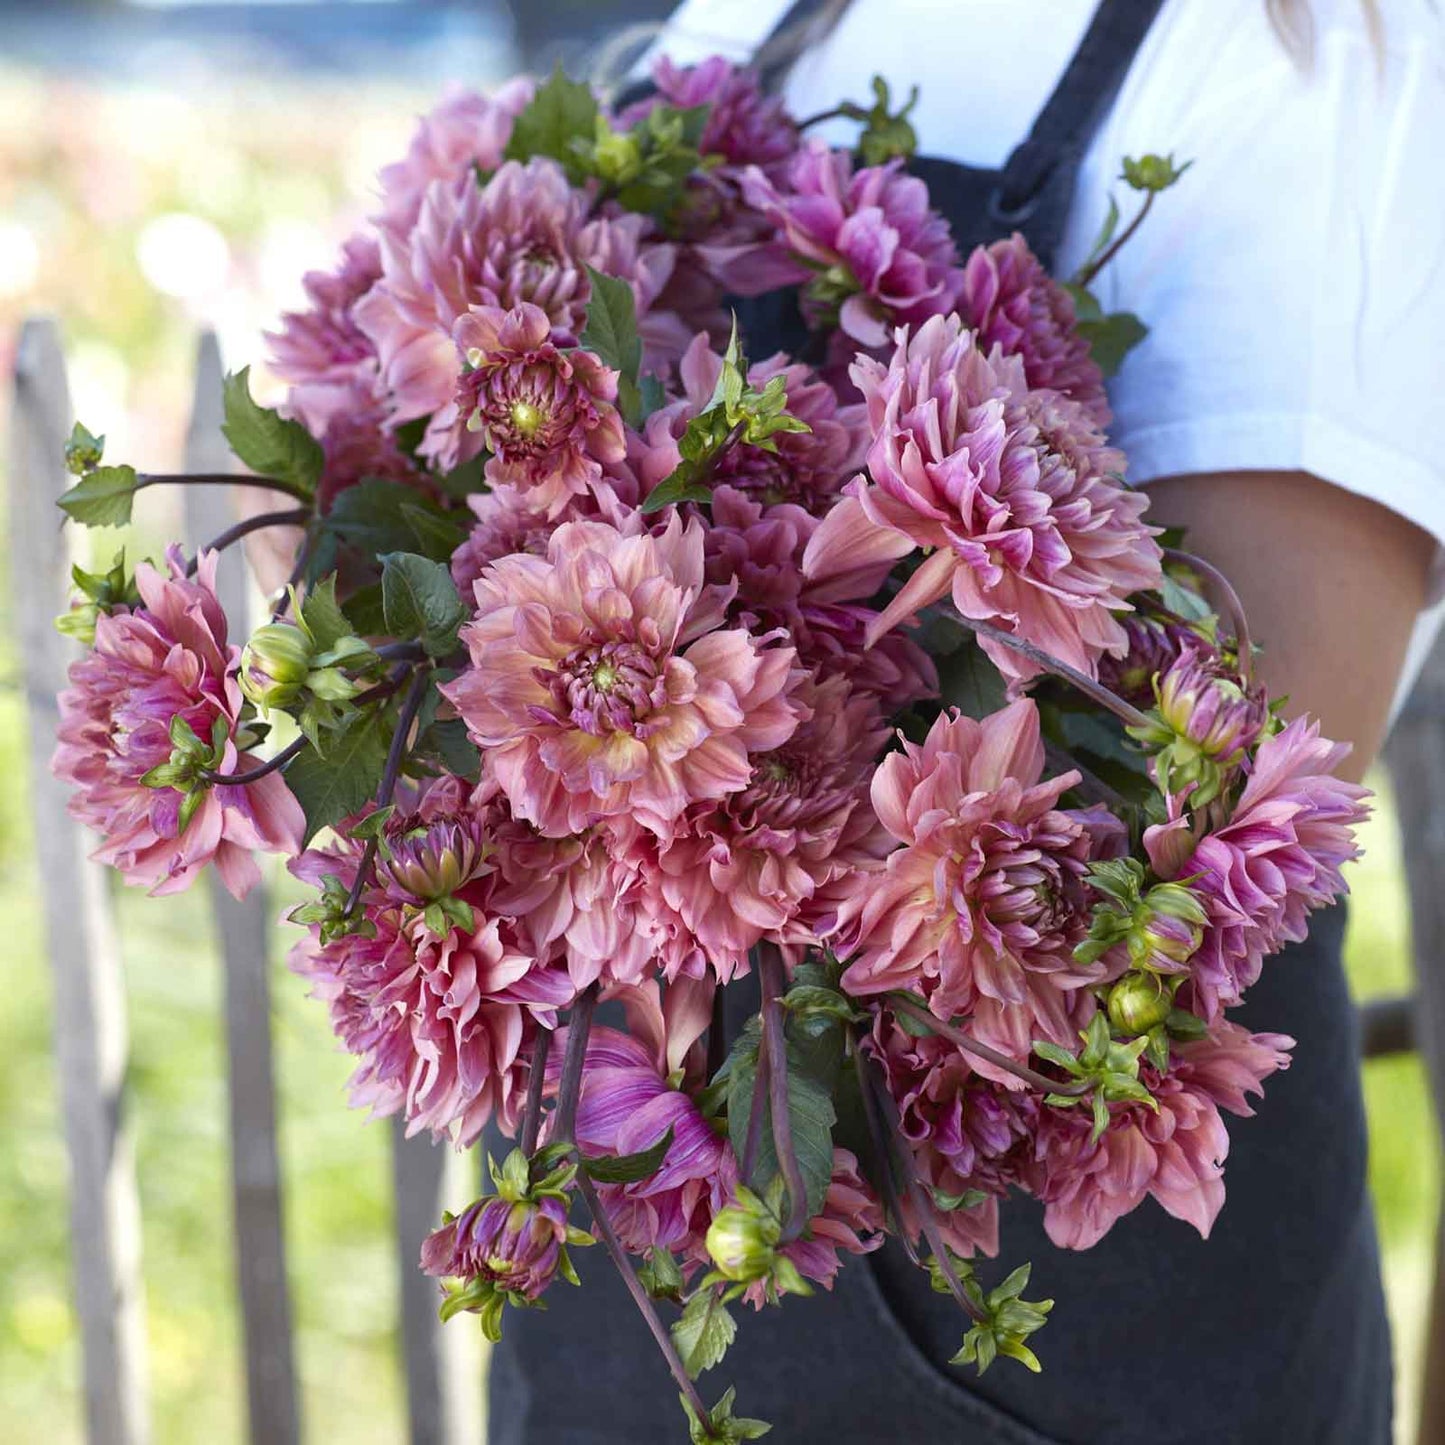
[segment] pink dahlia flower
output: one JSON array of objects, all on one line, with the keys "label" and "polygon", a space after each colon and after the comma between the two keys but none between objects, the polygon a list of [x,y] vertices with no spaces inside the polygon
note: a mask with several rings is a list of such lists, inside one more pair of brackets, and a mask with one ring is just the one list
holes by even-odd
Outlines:
[{"label": "pink dahlia flower", "polygon": [[807,284],[803,305],[813,324],[835,324],[864,348],[885,346],[893,325],[915,325],[955,310],[963,278],[947,221],[930,207],[926,184],[903,171],[901,160],[854,171],[851,154],[814,142],[802,145],[779,182],[756,166],[744,172],[741,183],[745,199],[778,226],[778,248],[794,259],[789,281]]},{"label": "pink dahlia flower", "polygon": [[744,788],[722,799],[694,805],[678,820],[671,843],[660,848],[651,886],[684,926],[676,932],[699,950],[722,982],[747,969],[748,950],[765,937],[786,946],[805,947],[832,925],[842,894],[855,885],[857,871],[875,867],[890,843],[873,815],[867,794],[873,766],[887,736],[874,701],[868,694],[851,694],[845,679],[836,677],[824,682],[804,681],[793,697],[812,713],[778,749],[754,755],[752,777]]},{"label": "pink dahlia flower", "polygon": [[525,301],[510,311],[477,306],[457,321],[453,336],[466,365],[455,398],[435,416],[421,449],[445,470],[486,450],[492,454],[485,469],[490,486],[513,485],[533,494],[534,504],[555,516],[573,497],[583,495],[601,478],[602,464],[621,462],[627,454],[622,421],[616,407],[618,376],[591,353],[580,348],[562,350],[555,344],[546,312]]},{"label": "pink dahlia flower", "polygon": [[478,1199],[458,1216],[429,1235],[421,1250],[421,1270],[434,1277],[488,1281],[501,1291],[534,1303],[554,1280],[563,1261],[568,1231],[568,1206],[555,1196],[547,1195],[535,1200],[517,1200],[494,1196]]},{"label": "pink dahlia flower", "polygon": [[135,570],[141,605],[97,616],[93,648],[69,667],[70,686],[59,695],[58,744],[50,764],[56,775],[74,788],[67,811],[104,840],[92,857],[117,869],[127,882],[159,895],[181,891],[212,861],[230,893],[241,898],[261,878],[255,855],[266,850],[292,855],[300,850],[305,825],[302,810],[278,771],[245,786],[208,786],[185,827],[181,822],[182,791],[141,781],[151,770],[171,761],[171,721],[181,718],[202,742],[211,742],[219,725],[225,739],[218,771],[243,774],[261,761],[237,749],[233,738],[243,699],[236,678],[240,650],[227,642],[227,620],[214,591],[217,553],[202,554],[195,579],[187,579],[178,548],[170,554],[171,577],[142,562]]},{"label": "pink dahlia flower", "polygon": [[1331,776],[1350,749],[1322,737],[1316,724],[1299,718],[1260,744],[1249,767],[1249,778],[1228,822],[1190,847],[1191,838],[1176,807],[1176,820],[1146,829],[1145,842],[1156,868],[1186,880],[1209,915],[1202,945],[1190,961],[1192,1006],[1212,1021],[1258,979],[1264,957],[1306,937],[1309,913],[1327,905],[1348,890],[1340,868],[1360,854],[1353,833],[1367,815],[1368,789]]},{"label": "pink dahlia flower", "polygon": [[971,1013],[973,1032],[1006,1052],[1026,1059],[1032,1038],[1071,1043],[1078,1006],[1068,996],[1099,980],[1102,965],[1080,966],[1071,953],[1086,931],[1091,899],[1083,876],[1092,860],[1118,852],[1123,828],[1099,810],[1059,810],[1058,798],[1079,779],[1073,772],[1043,782],[1044,755],[1035,705],[1025,698],[978,722],[952,711],[940,715],[922,745],[909,743],[883,760],[872,781],[872,802],[880,822],[902,846],[889,855],[881,872],[858,875],[839,916],[838,952],[857,954],[842,978],[846,991],[861,997],[902,989],[922,994],[938,1018]]},{"label": "pink dahlia flower", "polygon": [[1224,1200],[1224,1162],[1230,1142],[1219,1109],[1243,1116],[1253,1114],[1245,1095],[1262,1091],[1263,1079],[1288,1065],[1293,1040],[1277,1034],[1252,1034],[1238,1025],[1219,1020],[1206,1038],[1174,1046],[1169,1074],[1162,1076],[1145,1064],[1140,1076],[1159,1105],[1157,1113],[1142,1103],[1113,1103],[1109,1127],[1096,1142],[1091,1142],[1092,1117],[1086,1108],[1042,1108],[1038,1122],[1035,1161],[1030,1170],[1030,1189],[1045,1205],[1045,1229],[1058,1247],[1086,1249],[1097,1243],[1118,1220],[1152,1195],[1168,1213],[1191,1224],[1206,1238]]},{"label": "pink dahlia flower", "polygon": [[307,310],[284,314],[279,330],[266,336],[271,346],[270,370],[291,385],[286,407],[315,435],[320,437],[334,420],[356,411],[374,409],[378,374],[376,348],[355,319],[355,306],[381,276],[381,259],[376,239],[360,233],[344,242],[340,266],[334,271],[312,271],[303,276],[303,284],[309,303]]},{"label": "pink dahlia flower", "polygon": [[[1129,643],[1117,614],[1129,611],[1128,595],[1160,584],[1160,551],[1142,517],[1148,500],[1118,483],[1124,457],[1106,446],[1081,407],[1056,393],[1027,391],[1018,359],[985,358],[956,317],[932,319],[911,335],[899,331],[897,348],[888,366],[860,355],[851,372],[867,401],[874,440],[868,459],[871,486],[859,481],[825,519],[805,557],[806,572],[818,580],[867,559],[900,558],[921,547],[930,552],[874,624],[873,638],[948,594],[963,616],[1003,627],[1092,676],[1102,654],[1122,655]],[[1024,680],[1038,669],[1011,650],[985,638],[982,646],[1007,677]]]},{"label": "pink dahlia flower", "polygon": [[640,215],[589,216],[587,197],[571,188],[557,163],[540,157],[527,163],[507,162],[483,186],[469,170],[455,182],[435,181],[427,192],[415,227],[408,234],[381,233],[382,278],[354,309],[357,322],[378,350],[382,383],[398,421],[435,414],[453,401],[463,367],[453,337],[457,322],[474,307],[510,309],[527,301],[545,312],[559,346],[574,344],[583,326],[590,289],[586,266],[627,280],[633,287],[639,314],[645,313],[671,274],[672,247],[643,240],[650,222]]},{"label": "pink dahlia flower", "polygon": [[1028,388],[1055,390],[1082,406],[1101,431],[1111,419],[1101,370],[1094,361],[1089,343],[1078,333],[1073,298],[1047,272],[1019,233],[1011,237],[974,250],[965,264],[958,308],[967,325],[977,333],[977,345],[987,354],[997,347],[1006,355],[1021,357]]},{"label": "pink dahlia flower", "polygon": [[740,790],[751,779],[751,753],[770,751],[789,738],[806,711],[789,696],[799,678],[793,649],[736,628],[720,629],[723,602],[704,585],[702,528],[674,517],[661,536],[627,535],[606,523],[570,522],[553,534],[546,559],[520,555],[495,562],[475,585],[477,616],[461,631],[472,663],[445,691],[482,748],[516,815],[551,835],[577,834],[601,819],[625,816],[665,838],[688,805]]},{"label": "pink dahlia flower", "polygon": [[[392,829],[397,849],[395,866],[383,866],[361,895],[361,912],[370,930],[321,941],[317,927],[291,950],[290,965],[330,1007],[333,1030],[360,1062],[351,1082],[352,1103],[384,1115],[403,1112],[411,1132],[451,1133],[462,1146],[473,1142],[494,1112],[509,1131],[515,1124],[526,1086],[526,1058],[538,1026],[556,1027],[557,1010],[571,1003],[577,993],[566,970],[538,951],[526,922],[496,907],[500,876],[492,864],[490,830],[460,780],[446,777],[429,786]],[[362,846],[344,832],[332,849],[311,849],[291,866],[296,875],[317,886],[330,874],[348,888],[354,883]],[[449,920],[443,936],[425,924],[423,905],[451,884],[450,896],[472,908],[473,928],[465,932]]]},{"label": "pink dahlia flower", "polygon": [[1197,633],[1183,625],[1134,613],[1125,615],[1121,620],[1127,639],[1127,651],[1120,657],[1106,656],[1100,660],[1098,676],[1100,681],[1113,692],[1141,709],[1151,708],[1156,700],[1154,680],[1168,670],[1186,648],[1208,650],[1208,643]]},{"label": "pink dahlia flower", "polygon": [[473,167],[487,173],[500,167],[516,118],[532,99],[534,85],[530,79],[518,78],[508,82],[490,97],[464,91],[449,97],[421,119],[404,159],[383,168],[379,175],[382,205],[377,221],[384,228],[403,236],[415,224],[427,189],[435,180],[453,181]]}]

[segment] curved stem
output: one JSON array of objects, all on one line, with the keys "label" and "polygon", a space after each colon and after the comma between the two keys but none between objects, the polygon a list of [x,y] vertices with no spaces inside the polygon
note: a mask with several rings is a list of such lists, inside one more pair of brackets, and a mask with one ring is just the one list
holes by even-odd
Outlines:
[{"label": "curved stem", "polygon": [[949,1040],[965,1051],[1007,1072],[1040,1091],[1065,1095],[1082,1095],[1089,1092],[1092,1086],[1081,1081],[1056,1081],[1027,1066],[1022,1065],[943,1020],[939,1019],[928,1010],[897,994],[887,995],[887,1005],[896,1013],[903,1014],[926,1026],[934,1033]]},{"label": "curved stem", "polygon": [[251,487],[279,492],[292,497],[299,501],[309,503],[314,499],[305,489],[277,478],[239,473],[202,473],[160,474],[138,473],[136,490],[164,484],[189,485],[222,485]]},{"label": "curved stem", "polygon": [[297,738],[285,748],[261,765],[247,772],[226,774],[207,769],[201,770],[201,777],[209,783],[230,786],[237,786],[255,782],[282,768],[302,751],[309,741],[304,735]]},{"label": "curved stem", "polygon": [[191,577],[196,574],[201,553],[207,551],[222,551],[251,533],[272,526],[304,524],[311,516],[309,508],[300,508],[264,513],[242,520],[224,531],[210,542],[201,547],[188,564],[186,576]]},{"label": "curved stem", "polygon": [[779,1241],[786,1245],[800,1236],[808,1221],[807,1195],[792,1136],[786,1049],[781,999],[786,985],[782,956],[775,944],[764,941],[758,947],[762,989],[762,1024],[773,1140],[780,1171],[787,1189],[790,1210]]},{"label": "curved stem", "polygon": [[1222,571],[1198,555],[1172,548],[1164,548],[1163,552],[1166,559],[1179,563],[1198,573],[1220,596],[1224,603],[1234,629],[1240,672],[1247,683],[1253,678],[1253,648],[1243,604],[1232,584]]},{"label": "curved stem", "polygon": [[892,1220],[895,1233],[913,1265],[923,1266],[913,1241],[904,1227],[902,1204],[898,1194],[894,1170],[895,1154],[881,1117],[866,1059],[861,1048],[859,1037],[855,1034],[849,1043],[857,1078],[870,1143],[874,1152],[878,1187],[883,1199],[886,1217]]},{"label": "curved stem", "polygon": [[817,125],[833,119],[844,118],[850,118],[846,109],[842,107],[837,107],[815,113],[797,122],[797,130],[801,132]]},{"label": "curved stem", "polygon": [[559,1086],[557,1112],[551,1142],[575,1143],[575,1122],[589,1033],[600,986],[595,982],[579,995],[571,1010],[568,1022],[568,1037]]},{"label": "curved stem", "polygon": [[1067,680],[1078,690],[1114,714],[1129,726],[1148,727],[1148,720],[1143,713],[1100,683],[1033,644],[990,624],[963,616],[957,609],[950,609],[950,615],[962,625],[982,637],[988,638],[1028,658],[1043,670]]},{"label": "curved stem", "polygon": [[1146,193],[1145,199],[1140,209],[1123,232],[1098,256],[1075,275],[1072,284],[1084,288],[1104,268],[1133,236],[1149,212],[1157,192],[1151,190]]},{"label": "curved stem", "polygon": [[675,1381],[699,1420],[708,1419],[708,1411],[686,1370],[668,1331],[662,1322],[652,1301],[638,1279],[631,1262],[616,1235],[592,1184],[584,1172],[578,1171],[577,1188],[587,1205],[597,1232],[666,1361]]},{"label": "curved stem", "polygon": [[541,1122],[541,1109],[547,1064],[554,1030],[542,1027],[538,1031],[534,1042],[523,1121],[519,1142],[523,1154],[529,1158],[535,1150]]}]

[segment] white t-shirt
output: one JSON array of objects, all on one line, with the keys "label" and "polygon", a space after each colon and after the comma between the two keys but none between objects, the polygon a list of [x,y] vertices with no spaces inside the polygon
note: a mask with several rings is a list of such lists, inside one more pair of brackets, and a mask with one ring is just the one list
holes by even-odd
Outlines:
[{"label": "white t-shirt", "polygon": [[[1383,51],[1372,46],[1360,0],[1312,0],[1317,54],[1307,73],[1291,60],[1268,23],[1263,0],[1166,0],[1080,169],[1073,210],[1057,261],[1063,276],[1087,254],[1114,190],[1127,217],[1133,195],[1117,181],[1121,156],[1155,152],[1195,163],[1094,285],[1105,308],[1135,311],[1151,329],[1110,385],[1114,441],[1126,451],[1135,484],[1178,473],[1300,469],[1387,505],[1445,542],[1445,21],[1432,0],[1384,0]],[[792,112],[804,117],[850,99],[868,102],[871,75],[884,74],[896,98],[920,87],[913,120],[923,153],[996,168],[1026,134],[1077,47],[1097,0],[854,0],[828,36],[798,59],[784,90]],[[683,0],[657,45],[683,64],[717,52],[746,62],[788,8],[788,0]],[[1420,618],[1401,687],[1412,681],[1445,612],[1444,602]],[[857,126],[838,121],[815,131],[836,144],[856,137]]]}]

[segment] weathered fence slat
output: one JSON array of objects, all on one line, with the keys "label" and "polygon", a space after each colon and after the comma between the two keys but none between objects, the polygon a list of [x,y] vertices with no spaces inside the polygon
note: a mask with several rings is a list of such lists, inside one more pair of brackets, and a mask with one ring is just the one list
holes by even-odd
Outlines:
[{"label": "weathered fence slat", "polygon": [[62,532],[55,500],[69,483],[61,455],[72,417],[58,330],[50,320],[31,319],[22,328],[17,354],[11,466],[12,577],[28,706],[34,845],[44,909],[46,945],[54,979],[54,1014],[62,1109],[69,1158],[73,1288],[80,1323],[88,1438],[92,1445],[139,1445],[148,1439],[139,1214],[133,1158],[125,1121],[124,1088],[128,1046],[124,994],[106,876],[84,856],[95,842],[65,814],[66,790],[48,770],[59,716],[56,698],[76,646],[52,627],[69,591],[69,537]]},{"label": "weathered fence slat", "polygon": [[427,1135],[407,1139],[400,1119],[393,1127],[393,1174],[403,1342],[410,1445],[480,1445],[482,1392],[480,1332],[461,1319],[444,1328],[438,1320],[439,1295],[436,1281],[420,1273],[418,1262],[421,1245],[427,1234],[439,1224],[444,1207],[457,1211],[477,1194],[477,1150],[460,1154],[447,1144],[435,1144]]},{"label": "weathered fence slat", "polygon": [[[278,1150],[268,974],[271,904],[268,889],[260,884],[243,900],[233,899],[213,870],[208,877],[212,914],[224,964],[235,1263],[243,1321],[250,1439],[256,1445],[297,1445],[299,1430]],[[216,338],[208,332],[199,341],[191,418],[186,447],[186,469],[199,473],[227,472],[234,465],[221,431],[222,367]],[[219,485],[186,488],[186,527],[193,545],[200,546],[237,521],[234,490]],[[220,555],[216,588],[237,642],[249,631],[250,592],[239,545]]]},{"label": "weathered fence slat", "polygon": [[[1396,724],[1384,754],[1392,775],[1409,892],[1415,983],[1414,1036],[1427,1066],[1437,1126],[1445,1127],[1445,929],[1445,741],[1445,642],[1443,638],[1427,660],[1408,707]],[[1424,1358],[1424,1385],[1418,1439],[1421,1445],[1436,1445],[1445,1438],[1445,1214],[1443,1210],[1435,1255],[1435,1271]]]}]

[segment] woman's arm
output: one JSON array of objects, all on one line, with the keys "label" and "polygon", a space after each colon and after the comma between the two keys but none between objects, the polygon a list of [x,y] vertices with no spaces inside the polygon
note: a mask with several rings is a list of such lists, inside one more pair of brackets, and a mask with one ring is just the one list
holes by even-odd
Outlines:
[{"label": "woman's arm", "polygon": [[1149,484],[1151,521],[1187,529],[1186,547],[1213,562],[1229,577],[1241,597],[1255,640],[1264,646],[1260,666],[1271,696],[1289,696],[1288,713],[1312,713],[1329,737],[1351,742],[1355,748],[1343,771],[1358,780],[1379,751],[1414,620],[1424,603],[1435,543],[1425,531],[1385,507],[1301,472],[1261,472],[1171,477]]}]

